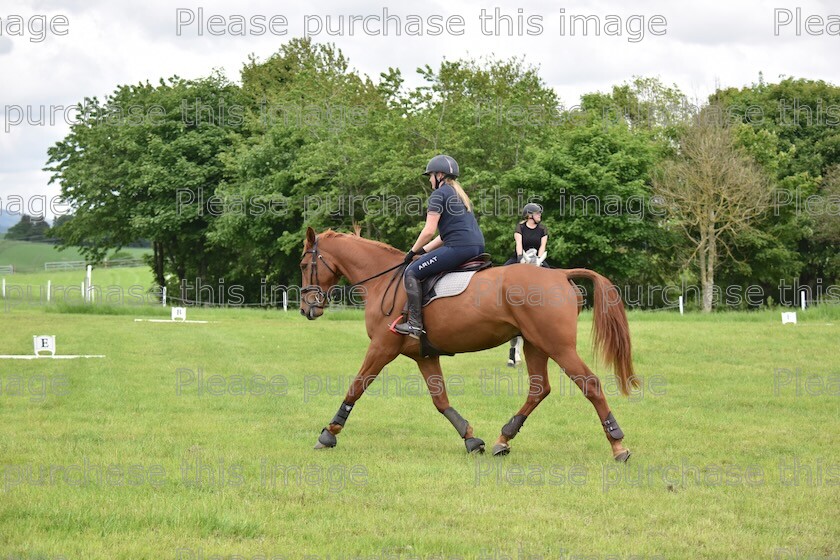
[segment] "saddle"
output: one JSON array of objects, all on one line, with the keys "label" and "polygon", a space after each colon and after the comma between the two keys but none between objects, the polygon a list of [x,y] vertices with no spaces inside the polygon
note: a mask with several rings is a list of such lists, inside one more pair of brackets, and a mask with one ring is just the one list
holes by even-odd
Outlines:
[{"label": "saddle", "polygon": [[424,307],[436,299],[455,296],[461,294],[467,287],[473,275],[477,272],[492,266],[489,253],[483,253],[464,263],[454,270],[442,272],[432,276],[422,281],[422,306]]},{"label": "saddle", "polygon": [[[454,270],[440,273],[432,276],[422,281],[422,306],[424,307],[436,299],[455,296],[461,294],[467,287],[473,275],[477,272],[493,266],[488,253],[483,253],[464,263]],[[441,350],[431,344],[424,331],[420,336],[420,347],[421,353],[424,357],[441,356],[453,356],[454,354]],[[403,311],[401,316],[392,323],[390,327],[393,333],[393,326],[408,314],[407,306]]]}]

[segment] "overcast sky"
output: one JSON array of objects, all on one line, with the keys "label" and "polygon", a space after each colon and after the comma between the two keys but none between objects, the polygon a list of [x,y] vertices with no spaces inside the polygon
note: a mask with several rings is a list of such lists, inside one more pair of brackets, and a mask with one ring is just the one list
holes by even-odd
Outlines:
[{"label": "overcast sky", "polygon": [[[43,171],[47,149],[66,135],[69,129],[59,111],[91,96],[105,97],[118,85],[178,75],[185,78],[202,78],[218,67],[237,82],[240,69],[251,53],[264,60],[286,41],[309,30],[315,40],[337,44],[357,70],[374,78],[389,67],[400,67],[410,87],[419,83],[414,70],[426,64],[436,67],[441,60],[492,54],[501,58],[519,56],[539,67],[542,78],[558,92],[565,107],[577,104],[582,93],[606,90],[635,76],[657,76],[667,84],[675,84],[692,99],[704,100],[716,87],[742,87],[755,83],[761,71],[766,82],[777,82],[783,75],[840,83],[840,0],[802,0],[797,2],[716,0],[703,2],[625,1],[530,1],[485,3],[462,0],[403,3],[380,3],[371,1],[297,2],[255,1],[190,3],[109,1],[24,1],[4,0],[0,9],[0,205],[2,223],[8,222],[7,202],[11,195],[55,197],[59,192],[59,185],[48,185],[49,174]],[[326,24],[335,30],[339,16],[383,16],[383,8],[406,23],[409,15],[447,20],[460,36],[418,37],[398,36],[392,21],[386,37],[377,19],[368,18],[368,31],[381,33],[374,37],[357,28],[352,36],[347,26],[341,35],[327,35]],[[207,19],[214,15],[268,21],[275,15],[277,35],[248,26],[246,37],[211,35]],[[582,36],[579,24],[572,36],[571,16],[596,16],[604,26],[610,15],[621,17],[621,36],[594,35]],[[508,36],[504,25],[497,36],[491,19],[480,22],[482,7],[492,16],[496,7],[503,14],[523,18],[522,36]],[[51,107],[59,109],[56,122],[39,123],[41,111]],[[54,23],[53,30],[42,30],[39,15]],[[19,17],[24,20],[23,37],[14,23]],[[801,8],[798,30],[796,6]],[[203,35],[199,35],[199,20],[203,21]]]}]

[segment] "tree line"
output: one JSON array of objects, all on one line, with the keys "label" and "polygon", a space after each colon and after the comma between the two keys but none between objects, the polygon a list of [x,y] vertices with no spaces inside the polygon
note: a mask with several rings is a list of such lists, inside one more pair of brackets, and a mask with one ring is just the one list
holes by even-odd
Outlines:
[{"label": "tree line", "polygon": [[[444,152],[456,158],[494,261],[501,263],[513,252],[513,230],[524,202],[540,202],[549,234],[549,262],[557,268],[590,267],[628,288],[700,285],[694,305],[709,310],[721,302],[715,288],[759,286],[762,296],[742,306],[777,304],[780,281],[812,286],[834,284],[840,277],[840,88],[821,81],[786,78],[772,85],[762,80],[740,89],[719,89],[701,103],[693,103],[675,86],[638,76],[607,91],[585,94],[577,106],[567,108],[534,68],[521,59],[463,59],[417,68],[423,85],[408,89],[400,69],[388,68],[375,79],[359,74],[336,46],[293,38],[265,61],[249,57],[236,84],[217,72],[196,81],[178,77],[118,87],[106,99],[87,98],[78,104],[81,116],[65,138],[49,149],[47,167],[74,214],[53,230],[63,246],[79,246],[90,261],[143,238],[154,249],[149,261],[156,283],[177,294],[196,281],[242,285],[247,301],[258,301],[265,285],[299,286],[302,242],[306,226],[350,231],[359,224],[362,235],[408,249],[424,221],[429,185],[420,174],[431,155]],[[655,307],[672,304],[660,290],[637,305]]]}]

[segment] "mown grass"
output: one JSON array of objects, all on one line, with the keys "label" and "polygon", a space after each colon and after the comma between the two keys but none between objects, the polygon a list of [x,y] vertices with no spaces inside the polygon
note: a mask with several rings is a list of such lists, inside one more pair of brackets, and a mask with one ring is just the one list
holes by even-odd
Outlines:
[{"label": "mown grass", "polygon": [[[46,307],[52,304],[65,307],[71,307],[84,303],[82,284],[87,273],[83,269],[74,271],[55,271],[18,274],[3,276],[6,282],[6,297],[3,303],[6,308],[27,307]],[[159,293],[152,290],[152,275],[149,267],[127,267],[123,268],[93,268],[92,273],[93,296],[95,308],[114,307],[135,309],[159,301]]]},{"label": "mown grass", "polygon": [[[355,408],[335,450],[311,450],[320,429],[332,418],[367,349],[365,327],[358,310],[334,311],[311,323],[291,311],[190,309],[189,318],[216,321],[208,324],[137,323],[126,313],[81,313],[78,305],[16,308],[4,314],[0,354],[31,354],[32,334],[56,334],[60,354],[106,354],[103,360],[0,361],[0,550],[4,557],[127,558],[296,557],[437,558],[611,557],[718,558],[829,557],[838,553],[837,509],[840,504],[838,308],[813,309],[799,314],[799,325],[782,325],[777,311],[696,315],[630,312],[636,367],[645,382],[630,398],[616,397],[611,375],[597,367],[633,455],[628,465],[615,465],[592,407],[554,364],[550,370],[553,393],[529,418],[506,458],[468,456],[452,427],[434,408],[412,361],[401,357],[384,370]],[[452,402],[489,444],[525,400],[525,371],[505,367],[506,347],[442,359]],[[579,351],[594,366],[589,346],[591,317],[587,311],[579,322]],[[110,464],[112,477],[83,481],[73,468],[105,471]],[[221,395],[212,395],[207,381],[218,375]],[[156,306],[137,313],[168,314]]]},{"label": "mown grass", "polygon": [[[43,272],[45,262],[72,261],[85,260],[77,248],[68,248],[64,250],[59,250],[51,243],[32,242],[7,239],[0,235],[0,265],[14,265],[16,273],[22,273]],[[149,253],[150,249],[134,248],[124,248],[119,252],[127,254],[134,258],[139,258],[143,255]]]}]

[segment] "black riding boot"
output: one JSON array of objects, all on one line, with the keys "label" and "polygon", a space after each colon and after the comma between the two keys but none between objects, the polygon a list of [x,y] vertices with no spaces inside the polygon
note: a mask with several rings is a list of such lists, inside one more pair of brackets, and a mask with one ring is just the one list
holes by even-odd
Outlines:
[{"label": "black riding boot", "polygon": [[397,333],[411,336],[419,339],[420,335],[423,331],[422,312],[422,294],[420,281],[415,277],[411,275],[405,275],[405,288],[407,293],[408,313],[408,320],[395,326],[394,329]]}]

